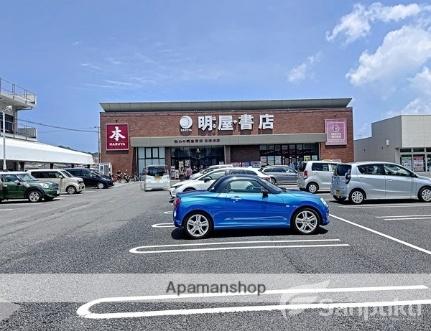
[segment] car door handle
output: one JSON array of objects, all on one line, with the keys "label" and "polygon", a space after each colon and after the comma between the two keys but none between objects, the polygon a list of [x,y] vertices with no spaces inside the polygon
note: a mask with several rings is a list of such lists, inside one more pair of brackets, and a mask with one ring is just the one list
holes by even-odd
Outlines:
[{"label": "car door handle", "polygon": [[241,200],[242,199],[238,196],[235,196],[230,199],[235,201],[233,202],[239,201],[237,200]]}]

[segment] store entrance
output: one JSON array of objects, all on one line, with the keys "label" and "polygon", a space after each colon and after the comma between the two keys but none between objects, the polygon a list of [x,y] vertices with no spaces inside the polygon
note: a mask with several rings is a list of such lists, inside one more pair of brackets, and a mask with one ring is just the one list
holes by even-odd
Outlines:
[{"label": "store entrance", "polygon": [[189,166],[195,171],[214,165],[219,164],[224,162],[224,146],[205,146],[203,147],[181,147],[171,148],[171,165],[181,172]]}]

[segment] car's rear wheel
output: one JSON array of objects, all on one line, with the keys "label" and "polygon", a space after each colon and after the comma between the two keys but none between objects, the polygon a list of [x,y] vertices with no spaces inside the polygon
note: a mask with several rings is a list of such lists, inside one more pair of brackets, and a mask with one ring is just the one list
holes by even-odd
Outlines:
[{"label": "car's rear wheel", "polygon": [[358,205],[363,203],[365,199],[365,194],[362,190],[356,189],[355,189],[351,191],[349,199],[351,203],[356,204]]},{"label": "car's rear wheel", "polygon": [[189,187],[185,189],[184,188],[183,192],[188,192],[195,191],[195,189],[191,187]]},{"label": "car's rear wheel", "polygon": [[200,239],[208,236],[211,231],[212,227],[212,221],[210,217],[206,213],[200,212],[196,212],[187,216],[184,225],[187,234],[190,238],[195,239]]},{"label": "car's rear wheel", "polygon": [[270,177],[270,182],[275,185],[277,184],[277,180],[273,177]]},{"label": "car's rear wheel", "polygon": [[312,182],[308,184],[306,188],[307,191],[314,194],[318,192],[319,188],[318,184],[313,182]]},{"label": "car's rear wheel", "polygon": [[299,233],[308,235],[314,233],[318,229],[319,225],[320,216],[319,216],[318,212],[311,208],[302,208],[295,213],[292,219],[291,224],[295,231],[299,232]]},{"label": "car's rear wheel", "polygon": [[28,200],[33,203],[41,201],[42,197],[42,193],[36,190],[32,190],[28,192],[27,197]]},{"label": "car's rear wheel", "polygon": [[66,188],[66,192],[69,194],[75,194],[77,191],[75,187],[71,185]]},{"label": "car's rear wheel", "polygon": [[431,202],[431,187],[423,187],[419,192],[419,199],[424,202]]}]

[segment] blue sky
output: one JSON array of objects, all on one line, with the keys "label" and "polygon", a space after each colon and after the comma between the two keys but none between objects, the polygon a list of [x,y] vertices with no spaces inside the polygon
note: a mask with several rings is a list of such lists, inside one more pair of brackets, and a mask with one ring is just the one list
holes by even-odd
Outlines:
[{"label": "blue sky", "polygon": [[[99,102],[122,101],[241,100],[352,97],[353,101],[356,138],[370,134],[370,122],[403,113],[431,113],[431,2],[312,0],[301,1],[275,0],[196,1],[162,0],[91,0],[49,0],[27,1],[15,0],[2,3],[0,69],[0,76],[35,92],[38,96],[38,105],[34,110],[21,112],[21,119],[80,129],[90,129],[98,124],[100,108]],[[40,127],[39,133],[40,140],[47,143],[67,145],[84,151],[97,151],[97,134],[72,132]]]}]

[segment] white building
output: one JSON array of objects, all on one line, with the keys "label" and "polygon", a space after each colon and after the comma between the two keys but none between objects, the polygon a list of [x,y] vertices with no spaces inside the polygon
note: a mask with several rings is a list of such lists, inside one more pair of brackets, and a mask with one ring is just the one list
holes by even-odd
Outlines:
[{"label": "white building", "polygon": [[[36,95],[29,91],[20,87],[15,84],[0,78],[0,130],[3,135],[3,120],[1,111],[5,113],[5,139],[7,167],[8,170],[23,170],[29,166],[55,167],[53,165],[91,165],[93,161],[92,155],[37,142],[37,130],[34,128],[22,128],[18,127],[18,116],[20,111],[33,109],[36,105]],[[0,138],[0,170],[2,169],[3,159],[3,137]]]},{"label": "white building", "polygon": [[431,115],[402,115],[372,123],[372,133],[371,137],[355,140],[354,145],[355,161],[385,161],[398,163],[416,172],[431,172]]}]

